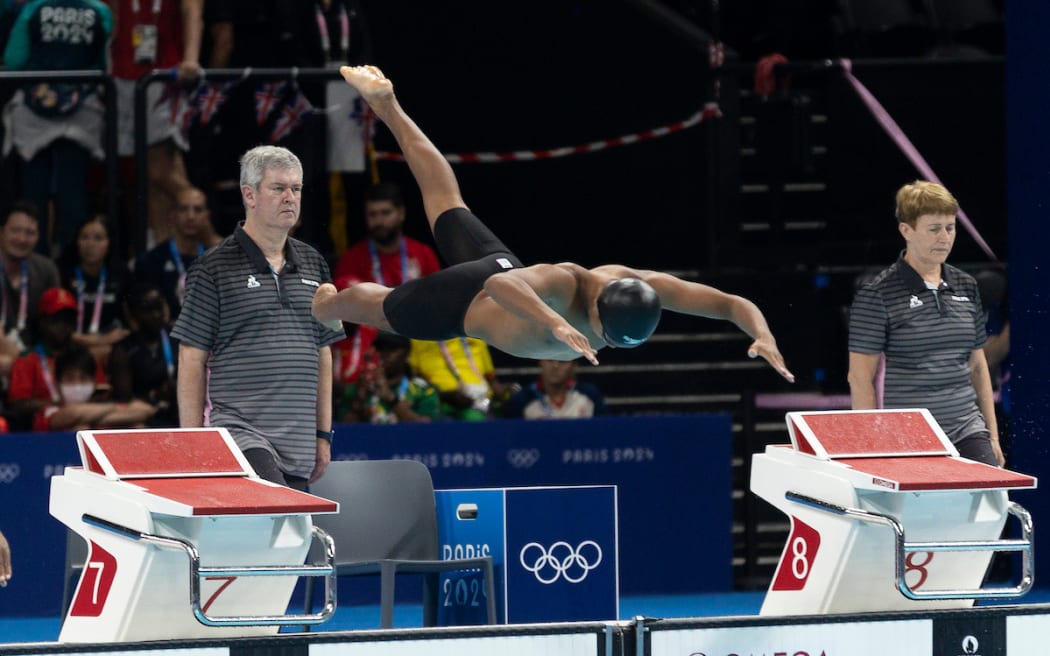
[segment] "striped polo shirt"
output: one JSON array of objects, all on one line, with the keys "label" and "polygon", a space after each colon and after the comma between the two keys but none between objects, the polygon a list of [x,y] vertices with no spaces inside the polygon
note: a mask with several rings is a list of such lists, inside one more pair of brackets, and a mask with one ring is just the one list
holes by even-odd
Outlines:
[{"label": "striped polo shirt", "polygon": [[286,264],[277,277],[259,248],[243,230],[243,222],[230,237],[197,259],[188,274],[186,300],[171,335],[179,341],[210,352],[204,417],[209,425],[227,428],[241,449],[264,448],[274,453],[283,472],[306,478],[314,469],[316,454],[316,423],[319,349],[343,338],[342,332],[324,326],[311,316],[311,303],[319,284],[330,281],[329,267],[318,252],[301,241],[289,238],[285,249]]},{"label": "striped polo shirt", "polygon": [[976,402],[976,391],[970,378],[969,361],[972,351],[983,347],[986,341],[985,322],[975,278],[948,264],[942,265],[942,282],[937,290],[931,289],[916,271],[903,260],[903,252],[896,262],[857,292],[850,311],[848,348],[850,352],[869,354],[886,353],[884,408],[927,407],[953,442],[987,429]]}]

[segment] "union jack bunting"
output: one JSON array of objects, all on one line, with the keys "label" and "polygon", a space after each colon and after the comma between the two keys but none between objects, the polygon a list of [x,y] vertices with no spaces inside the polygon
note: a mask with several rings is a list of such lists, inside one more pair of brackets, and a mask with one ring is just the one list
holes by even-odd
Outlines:
[{"label": "union jack bunting", "polygon": [[204,126],[211,122],[211,121],[228,99],[233,88],[237,86],[238,80],[224,83],[202,83],[197,90],[197,106],[199,114],[199,125]]},{"label": "union jack bunting", "polygon": [[287,100],[280,108],[280,115],[270,136],[270,143],[276,143],[298,128],[302,123],[305,117],[315,110],[300,89],[295,88]]},{"label": "union jack bunting", "polygon": [[263,82],[257,88],[255,94],[255,104],[257,125],[262,126],[279,106],[280,102],[287,92],[289,82]]}]

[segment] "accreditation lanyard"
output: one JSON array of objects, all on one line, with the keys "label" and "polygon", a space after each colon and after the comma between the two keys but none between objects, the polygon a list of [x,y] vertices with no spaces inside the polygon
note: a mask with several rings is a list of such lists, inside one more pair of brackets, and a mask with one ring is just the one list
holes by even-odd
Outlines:
[{"label": "accreditation lanyard", "polygon": [[[181,293],[185,292],[187,270],[173,238],[168,241],[172,260],[178,273],[177,290]],[[203,245],[198,242],[197,251],[197,257],[201,256],[205,250]]]},{"label": "accreditation lanyard", "polygon": [[165,328],[160,328],[160,339],[168,377],[173,380],[175,376],[175,365],[172,348],[169,336]]},{"label": "accreditation lanyard", "polygon": [[[387,285],[381,270],[381,266],[380,257],[374,241],[369,239],[368,244],[372,264],[373,276],[375,282],[382,285]],[[400,248],[401,278],[401,283],[407,282],[409,278],[406,242],[402,238]]]},{"label": "accreditation lanyard", "polygon": [[38,343],[36,350],[40,361],[43,380],[54,403],[59,403],[61,400],[49,363],[42,346]]},{"label": "accreditation lanyard", "polygon": [[[331,41],[328,29],[327,21],[319,4],[315,4],[315,17],[319,32],[322,48],[326,62],[331,61]],[[339,4],[340,45],[341,51],[344,59],[348,56],[350,35],[349,20],[345,5]]]},{"label": "accreditation lanyard", "polygon": [[[102,307],[104,299],[107,270],[104,266],[100,272],[92,316],[90,325],[87,334],[97,334],[99,331]],[[86,284],[82,268],[77,265],[75,272],[77,295],[77,332],[84,333],[83,327],[86,291]]]},{"label": "accreditation lanyard", "polygon": [[[28,269],[27,260],[23,260],[21,266],[20,298],[16,329],[20,331],[24,329],[26,325],[28,306]],[[0,327],[6,326],[8,314],[8,304],[7,283],[6,276],[3,272],[2,266],[0,266],[0,281],[3,285],[2,306],[0,306]]]},{"label": "accreditation lanyard", "polygon": [[[440,350],[448,368],[457,381],[462,384],[462,377],[455,363],[447,343],[448,342],[439,342]],[[485,380],[476,364],[475,360],[469,346],[467,338],[461,337],[459,339],[469,364],[472,371],[480,382],[485,382]]]}]

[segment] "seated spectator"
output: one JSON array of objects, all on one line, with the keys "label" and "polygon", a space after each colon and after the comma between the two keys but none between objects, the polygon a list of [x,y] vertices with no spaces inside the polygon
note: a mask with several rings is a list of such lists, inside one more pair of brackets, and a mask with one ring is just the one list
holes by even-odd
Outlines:
[{"label": "seated spectator", "polygon": [[119,402],[129,402],[136,398],[158,408],[147,425],[151,427],[178,427],[176,384],[178,343],[169,336],[167,304],[159,288],[150,282],[138,282],[130,289],[125,303],[128,317],[133,327],[132,333],[113,346],[110,356],[109,368],[113,399]]},{"label": "seated spectator", "polygon": [[[43,407],[61,402],[61,395],[54,372],[56,357],[74,346],[72,338],[75,329],[77,304],[71,292],[63,288],[53,287],[43,292],[38,303],[38,330],[39,338],[32,350],[28,350],[16,359],[12,367],[8,395],[8,413],[15,430],[29,428],[34,415]],[[107,384],[102,368],[98,366],[95,376],[96,387],[106,388]]]},{"label": "seated spectator", "polygon": [[539,360],[540,374],[536,381],[512,395],[503,408],[503,417],[508,418],[541,419],[556,418],[584,418],[605,414],[606,410],[603,396],[596,386],[585,382],[579,383],[575,380],[576,372],[576,361]]},{"label": "seated spectator", "polygon": [[437,390],[424,379],[413,375],[408,365],[408,360],[411,344],[410,340],[395,334],[379,332],[372,345],[379,361],[371,366],[367,366],[355,383],[349,386],[350,408],[343,421],[350,422],[367,422],[377,424],[386,424],[404,422],[429,422],[441,418],[440,405]]},{"label": "seated spectator", "polygon": [[206,196],[200,189],[189,187],[176,194],[176,203],[171,213],[173,235],[149,251],[139,256],[134,265],[135,279],[154,283],[164,295],[170,315],[170,321],[174,322],[181,308],[185,293],[186,273],[195,260],[208,248],[215,245],[221,240],[215,233],[211,223],[211,214]]},{"label": "seated spectator", "polygon": [[72,340],[90,350],[100,362],[107,363],[112,345],[129,335],[123,321],[122,301],[130,281],[130,274],[122,260],[114,255],[114,243],[111,239],[109,226],[104,215],[96,215],[80,223],[76,228],[73,241],[65,246],[58,260],[61,285],[75,294],[77,303],[76,328]]},{"label": "seated spectator", "polygon": [[39,409],[34,417],[33,431],[78,430],[96,428],[140,428],[157,412],[155,407],[141,400],[133,400],[129,403],[117,403],[95,399],[105,396],[108,392],[96,390],[96,378],[99,368],[97,361],[90,351],[74,344],[54,359],[55,374],[59,391],[59,399]]},{"label": "seated spectator", "polygon": [[413,340],[409,364],[412,370],[427,380],[438,389],[442,404],[442,412],[447,417],[461,420],[474,421],[485,420],[494,409],[493,404],[498,406],[510,396],[512,389],[497,379],[488,346],[482,340],[466,337],[437,342]]},{"label": "seated spectator", "polygon": [[9,371],[11,362],[29,345],[33,344],[35,340],[37,310],[43,291],[60,285],[58,272],[54,262],[49,258],[34,251],[40,236],[38,216],[36,206],[28,201],[16,201],[7,213],[2,216],[0,227],[0,258],[3,264],[0,274],[3,295],[0,299],[0,323],[3,327],[3,336],[0,341],[0,374]]}]

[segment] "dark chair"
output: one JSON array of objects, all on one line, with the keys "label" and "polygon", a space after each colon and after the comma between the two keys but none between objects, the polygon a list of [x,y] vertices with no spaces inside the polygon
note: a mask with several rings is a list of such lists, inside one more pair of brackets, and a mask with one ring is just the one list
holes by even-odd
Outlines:
[{"label": "dark chair", "polygon": [[[330,534],[335,543],[337,576],[379,575],[381,591],[381,628],[392,627],[396,575],[403,573],[423,574],[423,625],[436,625],[439,600],[439,575],[443,572],[470,570],[481,570],[484,578],[488,623],[496,624],[494,569],[491,557],[440,560],[436,505],[432,479],[427,468],[415,460],[333,461],[321,480],[311,485],[309,492],[340,503],[340,513],[333,515],[315,515],[314,523]],[[306,613],[313,612],[313,581],[309,577],[306,582]]]}]

